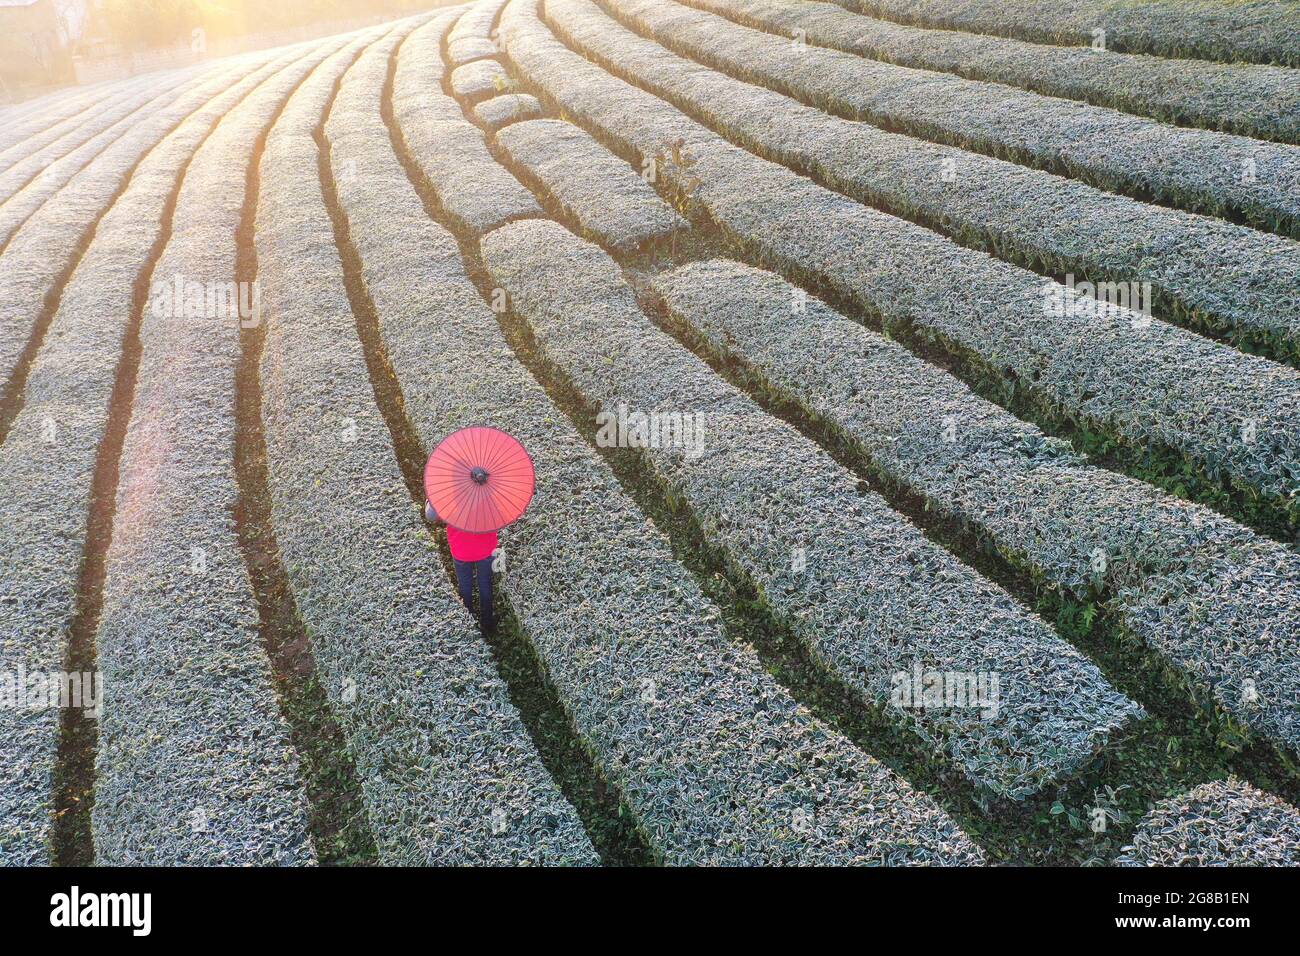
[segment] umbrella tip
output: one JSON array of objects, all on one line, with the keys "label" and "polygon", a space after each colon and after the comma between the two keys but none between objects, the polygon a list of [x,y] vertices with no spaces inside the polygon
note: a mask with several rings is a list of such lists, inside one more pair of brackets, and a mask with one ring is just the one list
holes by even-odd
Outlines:
[{"label": "umbrella tip", "polygon": [[470,475],[473,481],[480,485],[485,484],[488,478],[488,472],[481,467],[475,467],[470,470]]}]

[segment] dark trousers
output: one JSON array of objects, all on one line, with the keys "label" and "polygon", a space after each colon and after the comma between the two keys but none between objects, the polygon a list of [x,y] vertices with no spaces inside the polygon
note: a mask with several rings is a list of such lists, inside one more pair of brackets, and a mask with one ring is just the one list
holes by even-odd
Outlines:
[{"label": "dark trousers", "polygon": [[492,556],[476,561],[465,561],[453,559],[460,596],[466,607],[473,614],[474,579],[477,574],[481,626],[486,631],[491,631],[494,626],[493,607]]}]

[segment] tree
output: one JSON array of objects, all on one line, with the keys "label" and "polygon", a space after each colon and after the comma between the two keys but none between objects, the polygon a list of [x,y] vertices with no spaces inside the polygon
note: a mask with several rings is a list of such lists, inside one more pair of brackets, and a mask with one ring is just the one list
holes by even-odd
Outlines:
[{"label": "tree", "polygon": [[193,0],[103,0],[102,9],[109,32],[117,44],[125,49],[138,49],[187,42],[193,28],[202,24],[201,15]]}]

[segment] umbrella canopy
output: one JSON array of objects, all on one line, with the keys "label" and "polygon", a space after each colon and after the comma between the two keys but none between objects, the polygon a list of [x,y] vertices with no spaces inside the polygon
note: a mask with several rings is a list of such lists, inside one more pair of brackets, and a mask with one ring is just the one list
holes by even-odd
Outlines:
[{"label": "umbrella canopy", "polygon": [[494,428],[480,426],[461,429],[443,439],[429,457],[424,473],[424,487],[429,501],[447,524],[460,530],[473,533],[485,533],[495,531],[517,520],[525,510],[533,495],[535,478],[533,462],[524,448],[513,436]]}]

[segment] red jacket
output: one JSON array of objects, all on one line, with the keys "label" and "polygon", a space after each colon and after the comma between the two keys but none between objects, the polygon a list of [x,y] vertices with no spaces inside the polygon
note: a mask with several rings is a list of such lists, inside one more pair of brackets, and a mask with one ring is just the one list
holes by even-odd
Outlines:
[{"label": "red jacket", "polygon": [[449,548],[453,558],[462,561],[477,561],[490,557],[498,545],[498,536],[496,532],[482,533],[465,532],[448,525],[446,529]]}]

